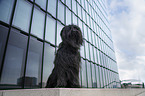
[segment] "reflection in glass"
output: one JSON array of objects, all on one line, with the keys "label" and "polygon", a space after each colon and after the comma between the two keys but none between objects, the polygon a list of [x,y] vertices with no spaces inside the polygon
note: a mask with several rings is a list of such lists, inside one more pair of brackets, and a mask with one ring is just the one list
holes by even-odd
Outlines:
[{"label": "reflection in glass", "polygon": [[90,29],[88,27],[88,32],[89,42],[92,43],[92,36],[91,38],[92,33]]},{"label": "reflection in glass", "polygon": [[93,47],[94,55],[94,61],[97,65],[97,58],[96,53],[97,55],[96,50],[96,49],[97,48]]},{"label": "reflection in glass", "polygon": [[35,1],[41,8],[46,9],[46,0],[35,0]]},{"label": "reflection in glass", "polygon": [[100,82],[101,80],[100,84],[101,82],[101,88],[104,86],[103,75],[102,67],[98,68],[100,69]]},{"label": "reflection in glass", "polygon": [[32,37],[30,39],[29,48],[27,60],[26,71],[25,85],[26,89],[27,87],[29,88],[34,87],[38,87],[39,83],[40,85],[41,77],[41,73],[42,57],[42,44],[43,46],[42,42],[41,42],[36,39]]},{"label": "reflection in glass", "polygon": [[96,69],[95,71],[96,67],[95,65],[91,63],[92,65],[92,77],[93,83],[92,87],[96,88],[97,87],[96,76]]},{"label": "reflection in glass", "polygon": [[87,24],[90,28],[90,17],[87,13],[86,16]]},{"label": "reflection in glass", "polygon": [[12,30],[14,31],[11,31],[9,39],[7,48],[6,55],[3,68],[2,73],[1,81],[0,84],[10,84],[9,88],[8,86],[9,89],[11,85],[11,88],[13,86],[14,88],[19,87],[15,85],[21,85],[23,84],[18,84],[18,82],[17,82],[19,78],[23,75],[23,70],[25,62],[25,56],[26,50],[27,38],[26,36],[19,33],[20,32],[14,32],[17,30]]},{"label": "reflection in glass", "polygon": [[82,82],[81,74],[82,74],[80,70],[79,73],[79,81],[80,87],[82,85],[81,80]]},{"label": "reflection in glass", "polygon": [[92,80],[91,71],[91,67],[90,62],[87,61],[87,71],[88,83],[88,87],[91,88],[92,86]]},{"label": "reflection in glass", "polygon": [[44,27],[45,13],[44,15],[43,11],[41,11],[36,8],[34,8],[33,18],[32,23],[31,33],[40,38],[43,39]]},{"label": "reflection in glass", "polygon": [[42,86],[45,87],[46,85],[47,80],[52,71],[52,70],[54,66],[53,62],[54,60],[55,54],[54,56],[55,50],[55,48],[51,47],[49,44],[45,43],[44,55],[44,59],[43,70],[43,81]]},{"label": "reflection in glass", "polygon": [[[78,27],[79,25],[80,28],[82,32],[82,21],[79,19],[78,18],[79,23]],[[83,35],[83,32],[82,33]]]},{"label": "reflection in glass", "polygon": [[8,23],[9,23],[12,11],[14,0],[0,0],[0,10],[1,8],[0,13],[0,20],[5,22]]},{"label": "reflection in glass", "polygon": [[104,68],[102,68],[102,78],[103,82],[102,80],[103,84],[103,88],[105,85],[105,80],[106,82],[105,77]]},{"label": "reflection in glass", "polygon": [[104,86],[108,85],[107,84],[107,80],[106,69],[104,68],[103,67],[104,71]]},{"label": "reflection in glass", "polygon": [[84,0],[79,0],[81,1],[81,5],[84,9],[84,2],[85,4]]},{"label": "reflection in glass", "polygon": [[71,10],[71,0],[66,0],[66,4]]},{"label": "reflection in glass", "polygon": [[87,27],[84,23],[84,37],[87,41],[88,40],[88,36]]},{"label": "reflection in glass", "polygon": [[64,5],[58,0],[58,19],[61,20],[62,23],[64,23]]},{"label": "reflection in glass", "polygon": [[45,40],[46,40],[52,43],[53,44],[55,44],[55,35],[56,23],[55,19],[54,19],[48,15],[47,16],[46,27]]},{"label": "reflection in glass", "polygon": [[59,45],[62,40],[61,41],[60,33],[62,29],[64,26],[59,22],[57,22],[57,45]]},{"label": "reflection in glass", "polygon": [[82,9],[81,8],[79,4],[77,4],[78,6],[77,7],[78,11],[78,15],[80,18],[81,19],[82,19],[81,12]]},{"label": "reflection in glass", "polygon": [[87,83],[86,72],[86,67],[85,60],[81,59],[82,65],[81,63],[81,67],[82,79],[82,87],[87,87]]},{"label": "reflection in glass", "polygon": [[94,62],[94,56],[93,47],[90,43],[89,45],[90,49],[90,60]]},{"label": "reflection in glass", "polygon": [[77,22],[78,18],[73,14],[72,13],[73,19],[73,24],[77,25]]},{"label": "reflection in glass", "polygon": [[90,60],[88,59],[90,59],[89,56],[89,47],[87,42],[85,40],[85,47],[86,59]]},{"label": "reflection in glass", "polygon": [[82,47],[81,45],[80,51],[81,57],[85,58],[84,48],[84,44]]},{"label": "reflection in glass", "polygon": [[86,23],[86,13],[82,8],[82,17],[84,22]]},{"label": "reflection in glass", "polygon": [[66,9],[66,25],[72,24],[71,23],[71,12],[67,7]]},{"label": "reflection in glass", "polygon": [[77,14],[76,9],[76,0],[72,0],[72,6],[73,4],[72,9],[72,11],[76,14]]},{"label": "reflection in glass", "polygon": [[101,84],[100,71],[100,67],[96,65],[96,70],[97,82],[97,87],[100,88],[101,88]]},{"label": "reflection in glass", "polygon": [[0,25],[0,67],[1,69],[1,65],[4,51],[5,47],[5,45],[7,37],[8,32],[8,28],[4,27],[5,26]]},{"label": "reflection in glass", "polygon": [[96,36],[95,38],[96,34],[94,33],[92,33],[93,45],[96,46]]},{"label": "reflection in glass", "polygon": [[28,32],[29,28],[31,13],[32,5],[26,1],[24,0],[18,0],[17,2],[16,11],[15,9],[15,14],[13,22],[13,25],[19,28],[24,31]]},{"label": "reflection in glass", "polygon": [[48,0],[48,12],[50,12],[55,18],[56,16],[56,0]]}]

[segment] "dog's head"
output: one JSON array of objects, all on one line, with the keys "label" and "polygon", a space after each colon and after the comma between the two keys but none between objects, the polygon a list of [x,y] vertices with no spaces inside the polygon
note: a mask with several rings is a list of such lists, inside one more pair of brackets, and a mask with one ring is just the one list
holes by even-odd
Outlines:
[{"label": "dog's head", "polygon": [[63,43],[71,45],[71,46],[76,48],[80,48],[80,47],[83,43],[83,38],[81,30],[77,25],[70,25],[66,26],[62,29],[60,34],[62,39],[62,41]]}]

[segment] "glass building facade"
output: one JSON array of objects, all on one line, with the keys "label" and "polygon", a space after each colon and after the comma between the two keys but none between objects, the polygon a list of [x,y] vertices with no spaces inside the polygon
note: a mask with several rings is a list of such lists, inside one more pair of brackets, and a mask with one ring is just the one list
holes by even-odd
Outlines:
[{"label": "glass building facade", "polygon": [[73,24],[78,25],[81,29],[83,33],[84,39],[84,44],[81,48],[81,59],[80,82],[81,86],[85,88],[109,88],[120,87],[118,70],[117,67],[111,34],[108,24],[106,9],[106,0],[0,0],[0,62],[0,89],[19,88],[41,88],[45,87],[47,79],[51,72],[54,66],[53,61],[54,61],[55,53],[59,44],[61,41],[60,34],[60,30],[66,25]]}]

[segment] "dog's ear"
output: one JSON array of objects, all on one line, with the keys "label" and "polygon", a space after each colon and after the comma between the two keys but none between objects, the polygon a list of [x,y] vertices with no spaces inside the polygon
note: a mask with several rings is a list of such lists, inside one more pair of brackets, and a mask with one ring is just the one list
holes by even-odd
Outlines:
[{"label": "dog's ear", "polygon": [[73,46],[74,47],[75,47],[79,48],[81,44],[82,46],[83,42],[83,38],[82,33],[79,27],[75,25],[69,25],[67,26],[66,26],[62,29],[61,34],[60,33],[63,42]]}]

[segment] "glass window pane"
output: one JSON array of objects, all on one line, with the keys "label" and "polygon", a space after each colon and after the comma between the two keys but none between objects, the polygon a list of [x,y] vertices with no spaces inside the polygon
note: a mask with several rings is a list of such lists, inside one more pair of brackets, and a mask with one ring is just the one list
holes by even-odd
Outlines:
[{"label": "glass window pane", "polygon": [[87,83],[86,72],[86,67],[85,60],[81,59],[82,65],[81,63],[81,67],[82,79],[82,87],[87,87]]},{"label": "glass window pane", "polygon": [[70,25],[71,23],[71,12],[67,7],[66,9],[66,25]]},{"label": "glass window pane", "polygon": [[91,71],[91,67],[90,62],[87,61],[87,70],[88,82],[88,87],[91,88],[92,86],[92,80]]},{"label": "glass window pane", "polygon": [[79,19],[78,18],[79,23],[78,27],[79,25],[80,28],[82,32],[82,21]]},{"label": "glass window pane", "polygon": [[90,49],[90,60],[94,62],[94,56],[93,47],[90,43],[89,45]]},{"label": "glass window pane", "polygon": [[76,9],[76,0],[72,0],[72,6],[73,4],[72,9],[72,11],[76,14],[77,14]]},{"label": "glass window pane", "polygon": [[95,65],[91,63],[92,67],[92,77],[93,83],[92,87],[96,88],[97,87],[96,76],[96,72],[95,67],[96,69]]},{"label": "glass window pane", "polygon": [[82,17],[84,22],[86,23],[86,14],[84,10],[82,10]]},{"label": "glass window pane", "polygon": [[59,22],[57,22],[57,45],[59,45],[62,40],[61,41],[60,33],[62,29],[64,26]]},{"label": "glass window pane", "polygon": [[0,10],[1,8],[0,13],[0,20],[5,22],[8,23],[9,23],[12,11],[14,0],[0,0]]},{"label": "glass window pane", "polygon": [[88,13],[88,5],[87,0],[84,0],[85,4],[84,2],[85,6],[85,9]]},{"label": "glass window pane", "polygon": [[58,3],[58,19],[61,20],[62,23],[64,23],[64,6],[59,0]]},{"label": "glass window pane", "polygon": [[102,65],[101,64],[100,55],[100,52],[97,48],[97,52],[98,64]]},{"label": "glass window pane", "polygon": [[104,72],[104,86],[106,89],[107,85],[107,81],[106,70],[107,69],[103,68]]},{"label": "glass window pane", "polygon": [[78,14],[77,14],[80,18],[81,19],[82,19],[81,12],[82,9],[80,5],[78,3],[78,8],[77,6],[78,10]]},{"label": "glass window pane", "polygon": [[81,81],[82,82],[81,74],[82,74],[80,70],[79,72],[79,83],[81,87],[82,85]]},{"label": "glass window pane", "polygon": [[33,18],[32,23],[31,33],[38,37],[41,37],[39,38],[43,39],[44,27],[45,14],[43,12],[36,8],[34,8]]},{"label": "glass window pane", "polygon": [[84,0],[80,0],[81,2],[82,7],[84,8],[84,2],[85,4]]},{"label": "glass window pane", "polygon": [[4,27],[5,26],[0,25],[0,68],[1,66],[2,60],[5,47],[5,45],[7,37],[8,32],[8,28]]},{"label": "glass window pane", "polygon": [[71,10],[71,0],[66,0],[66,4]]},{"label": "glass window pane", "polygon": [[31,4],[24,0],[18,0],[17,3],[17,4],[14,17],[13,24],[15,26],[19,28],[24,31],[28,32],[29,28],[30,20],[31,16],[31,12],[32,6]]},{"label": "glass window pane", "polygon": [[88,33],[89,41],[92,45],[92,37],[91,34],[92,36],[92,31],[88,28]]},{"label": "glass window pane", "polygon": [[45,39],[53,44],[55,44],[55,36],[56,24],[56,20],[54,19],[48,15],[47,15],[46,28]]},{"label": "glass window pane", "polygon": [[35,1],[41,8],[46,9],[46,0],[35,0]]},{"label": "glass window pane", "polygon": [[96,50],[96,49],[97,48],[93,47],[94,55],[94,62],[97,63],[97,58],[96,53],[97,55]]},{"label": "glass window pane", "polygon": [[[12,30],[10,34],[10,35],[7,48],[6,55],[3,68],[2,73],[2,75],[0,84],[4,84],[5,86],[9,88],[13,87],[14,88],[19,88],[22,84],[22,82],[19,82],[19,80],[23,75],[23,70],[25,62],[25,56],[27,44],[27,37],[25,35],[18,33],[20,32],[14,32],[17,30]],[[9,85],[5,85],[6,84],[11,84]]]},{"label": "glass window pane", "polygon": [[89,47],[87,42],[85,42],[85,47],[86,59],[90,60],[88,59],[90,59],[89,56]]},{"label": "glass window pane", "polygon": [[96,74],[97,82],[97,86],[99,89],[101,85],[100,80],[100,70],[98,66],[96,65],[95,64],[96,68]]},{"label": "glass window pane", "polygon": [[87,13],[86,16],[87,24],[90,28],[90,17]]},{"label": "glass window pane", "polygon": [[73,24],[77,25],[77,21],[78,19],[73,13]]},{"label": "glass window pane", "polygon": [[45,39],[53,44],[55,44],[55,32],[56,28],[55,25],[56,27],[56,23],[55,19],[54,19],[48,15],[47,15],[46,28]]},{"label": "glass window pane", "polygon": [[56,0],[48,0],[48,12],[50,12],[55,18],[56,16]]},{"label": "glass window pane", "polygon": [[54,66],[53,61],[54,61],[55,53],[55,48],[54,48],[48,44],[46,42],[45,45],[44,54],[44,58],[43,71],[43,81],[42,86],[45,87],[46,85],[47,80],[52,71],[52,70]]},{"label": "glass window pane", "polygon": [[84,23],[84,37],[87,41],[88,40],[88,36],[87,27]]},{"label": "glass window pane", "polygon": [[96,36],[95,38],[96,34],[94,33],[92,33],[93,45],[96,46]]},{"label": "glass window pane", "polygon": [[80,53],[83,58],[85,58],[84,47],[84,45],[82,46],[81,46],[80,50],[81,48]]},{"label": "glass window pane", "polygon": [[101,88],[104,86],[103,78],[103,74],[102,67],[100,67],[100,76]]},{"label": "glass window pane", "polygon": [[25,83],[25,88],[39,87],[39,86],[41,83],[41,73],[42,57],[42,47],[43,43],[32,37],[30,39],[29,47],[28,56],[26,68],[26,72]]}]

